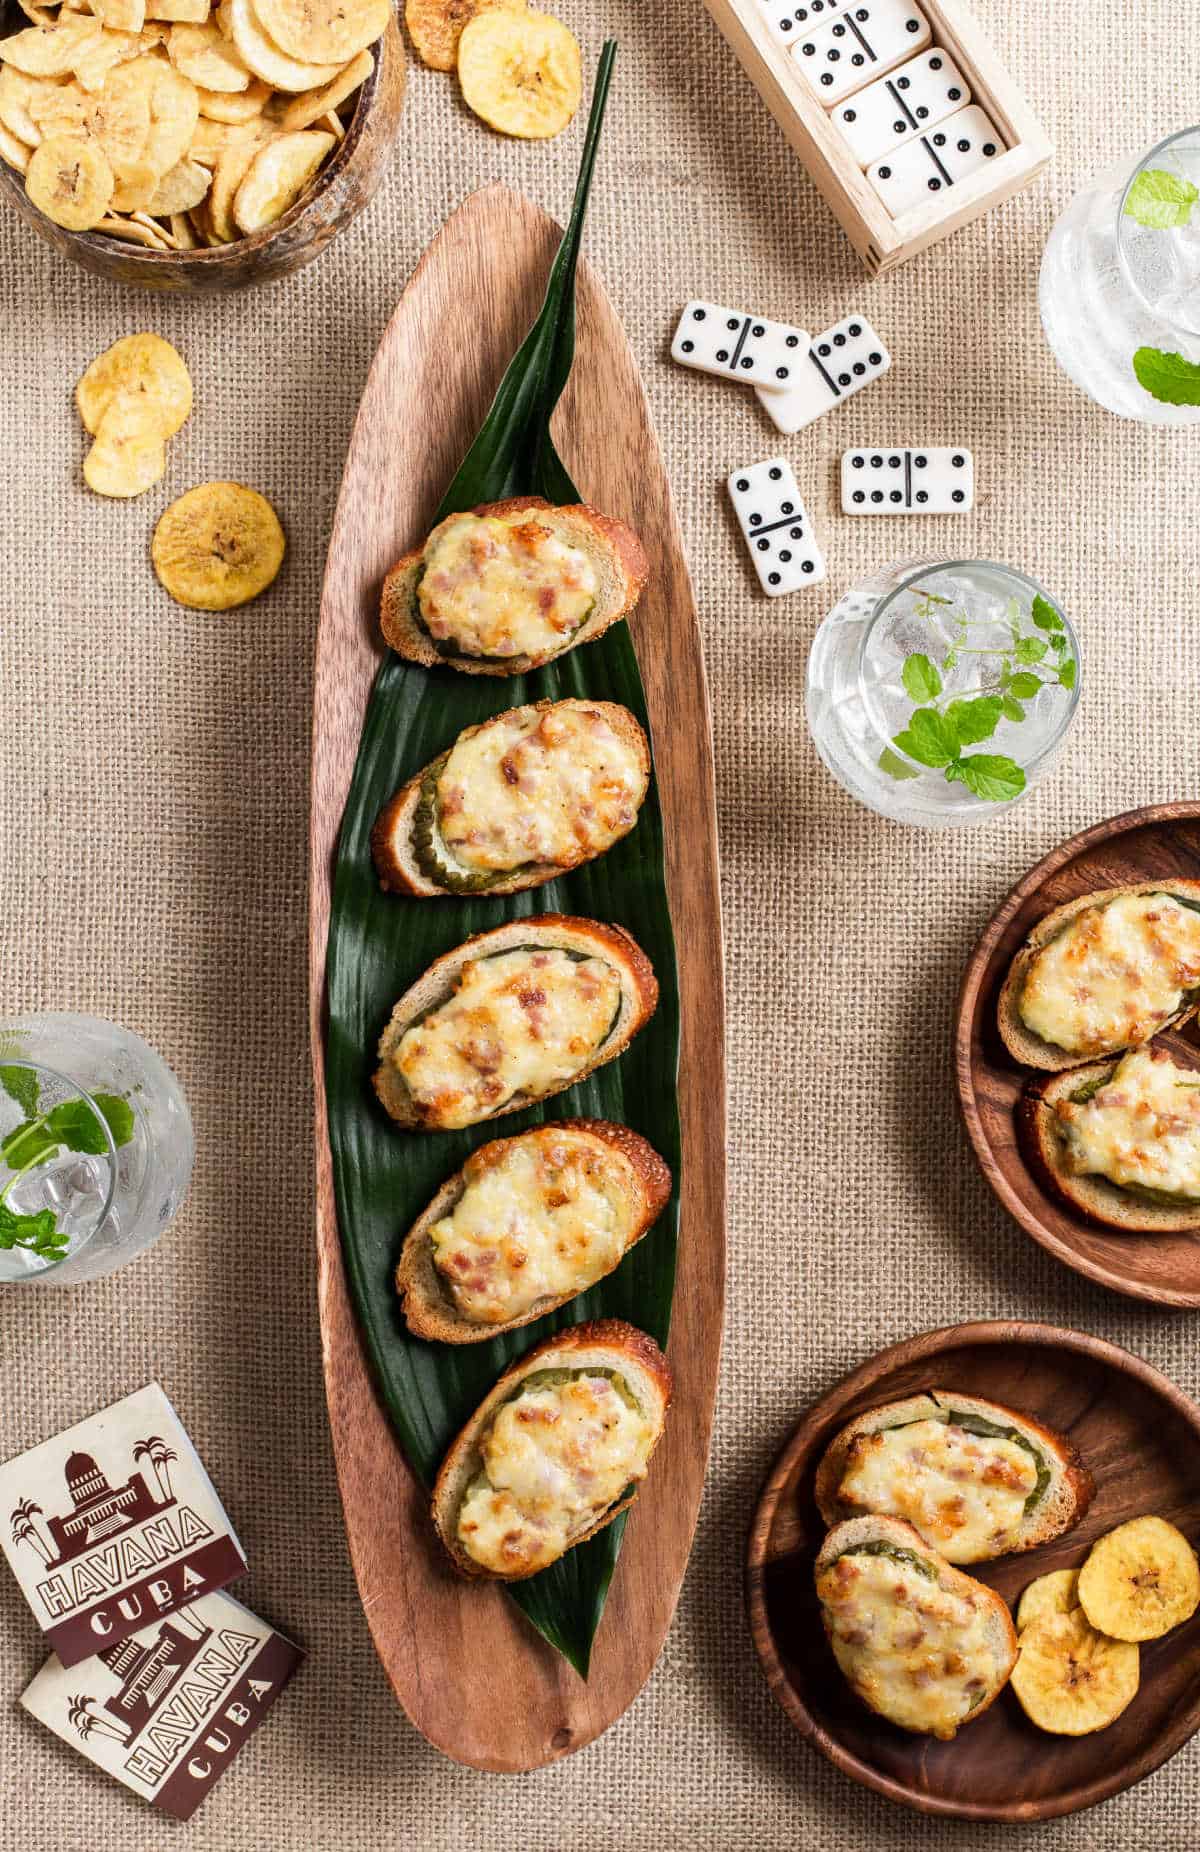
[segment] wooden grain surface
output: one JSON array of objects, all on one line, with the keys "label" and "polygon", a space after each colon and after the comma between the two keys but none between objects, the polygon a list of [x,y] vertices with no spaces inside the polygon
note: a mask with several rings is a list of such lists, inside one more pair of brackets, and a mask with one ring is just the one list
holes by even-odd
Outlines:
[{"label": "wooden grain surface", "polygon": [[1034,1822],[1080,1810],[1129,1787],[1156,1769],[1200,1728],[1200,1615],[1142,1649],[1139,1694],[1119,1719],[1102,1732],[1080,1738],[1050,1737],[1030,1724],[1010,1691],[948,1743],[905,1733],[872,1713],[853,1696],[826,1642],[813,1586],[813,1562],[826,1532],[812,1496],[816,1468],[829,1441],[850,1418],[867,1409],[931,1387],[950,1388],[1006,1404],[1068,1434],[1095,1476],[1097,1495],[1077,1529],[1042,1547],[969,1570],[1013,1605],[1028,1582],[1051,1569],[1080,1566],[1095,1539],[1130,1517],[1154,1512],[1179,1526],[1195,1542],[1200,1535],[1200,1410],[1153,1367],[1106,1341],[1087,1334],[1019,1321],[991,1321],[925,1333],[877,1354],[809,1410],[785,1446],[760,1496],[748,1543],[747,1596],[753,1638],[772,1691],[799,1731],[845,1773],[891,1798],[930,1813],[980,1820]]},{"label": "wooden grain surface", "polygon": [[[406,80],[406,53],[396,18],[390,15],[386,31],[374,49],[375,67],[364,84],[342,141],[305,196],[272,224],[229,245],[178,252],[151,251],[99,232],[69,232],[45,216],[26,196],[23,175],[0,160],[0,192],[36,234],[67,259],[95,275],[119,283],[171,293],[219,294],[288,276],[315,259],[335,235],[369,203],[380,183],[401,114]],[[15,0],[0,0],[0,38],[29,24]]]},{"label": "wooden grain surface", "polygon": [[668,887],[679,956],[682,1022],[680,1090],[683,1148],[679,1267],[669,1354],[677,1385],[667,1433],[629,1526],[586,1684],[530,1628],[498,1588],[467,1585],[454,1574],[433,1536],[424,1500],[374,1394],[347,1294],[339,1245],[323,1091],[324,971],[332,858],[369,689],[379,661],[378,592],[385,570],[422,535],[542,297],[559,229],[536,206],[498,186],[468,198],[428,249],[382,339],[354,428],[327,566],[316,661],[311,851],[311,1013],[316,1100],[318,1281],[329,1411],[351,1552],[368,1623],[396,1695],[417,1727],[449,1756],[488,1770],[527,1770],[591,1742],[632,1701],[655,1662],[674,1608],[690,1546],[707,1458],[721,1334],[724,1263],[724,1102],[722,962],[710,715],[695,610],[671,496],[633,357],[614,312],[586,262],[579,269],[577,359],[555,422],[555,443],[584,495],[640,532],[650,559],[649,585],[631,622],[649,706],[667,845]]},{"label": "wooden grain surface", "polygon": [[[1163,877],[1200,878],[1200,800],[1135,810],[1102,823],[1066,841],[1029,871],[992,916],[970,958],[960,994],[955,1031],[955,1069],[964,1121],[983,1174],[1006,1209],[1045,1248],[1075,1270],[1121,1293],[1178,1308],[1200,1306],[1200,1239],[1194,1235],[1120,1233],[1093,1222],[1043,1188],[1024,1159],[1016,1134],[1015,1107],[1033,1071],[1018,1064],[1003,1046],[996,1027],[996,999],[1012,959],[1035,923],[1060,904],[1087,893]],[[1182,1032],[1190,1041],[1197,1034],[1193,1024]]]}]

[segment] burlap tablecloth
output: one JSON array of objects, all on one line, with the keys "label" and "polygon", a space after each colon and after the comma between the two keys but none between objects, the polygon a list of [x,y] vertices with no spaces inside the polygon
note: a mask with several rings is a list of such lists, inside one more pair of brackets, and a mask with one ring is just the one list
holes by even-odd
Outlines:
[{"label": "burlap tablecloth", "polygon": [[[478,1848],[478,1852],[635,1852],[669,1846],[773,1852],[992,1846],[994,1830],[926,1822],[861,1791],[798,1742],[766,1693],[744,1627],[739,1584],[745,1527],[761,1475],[799,1412],[849,1366],[913,1330],[972,1317],[1025,1314],[1080,1326],[1124,1343],[1200,1394],[1195,1316],[1144,1309],[1080,1282],[1030,1243],[989,1197],[960,1134],[945,1053],[958,975],[979,927],[1012,879],[1066,833],[1131,805],[1196,793],[1200,464],[1194,436],[1131,427],[1093,409],[1052,366],[1036,317],[1036,265],[1054,214],[1093,171],[1197,117],[1198,0],[1022,8],[981,0],[978,9],[1059,143],[1050,179],[882,283],[870,283],[698,0],[560,0],[592,67],[605,29],[623,45],[586,243],[629,329],[658,419],[696,580],[715,718],[728,947],[732,1149],[727,1337],[711,1472],[681,1606],[654,1676],[631,1711],[588,1751],[530,1778],[490,1778],[447,1763],[405,1723],[374,1656],[348,1564],[327,1436],[315,1319],[305,969],[305,872],[310,673],[321,569],[351,421],[375,344],[420,250],[466,191],[499,175],[561,214],[568,202],[582,124],[549,146],[505,143],[465,115],[450,79],[418,68],[381,197],[312,270],[261,293],[211,302],[139,298],[68,269],[7,212],[0,216],[0,424],[5,472],[0,635],[1,1009],[90,1009],[141,1030],[181,1074],[195,1111],[199,1157],[188,1211],[150,1259],[94,1287],[0,1294],[0,1452],[7,1456],[158,1374],[177,1403],[239,1527],[253,1570],[237,1592],[305,1642],[311,1657],[291,1691],[187,1830],[165,1824],[9,1705],[41,1660],[39,1636],[8,1575],[0,1573],[0,1852],[115,1852],[177,1843],[212,1849]],[[855,807],[823,773],[801,718],[805,654],[827,596],[913,543],[916,529],[840,518],[832,464],[851,442],[970,443],[982,492],[971,524],[924,523],[918,541],[1026,566],[1061,597],[1082,631],[1088,688],[1069,752],[1051,784],[1008,817],[966,834],[910,834]],[[693,292],[823,327],[854,306],[870,314],[895,353],[891,378],[785,445],[831,562],[828,588],[772,603],[757,595],[724,501],[724,473],[780,446],[750,395],[674,368],[664,357],[678,307]],[[129,505],[84,492],[72,383],[100,348],[143,326],[176,340],[195,374],[197,406],[158,489]],[[273,593],[228,619],[185,612],[159,593],[145,553],[155,515],[185,485],[226,475],[259,485],[282,510],[291,554]],[[1076,1851],[1195,1846],[1198,1744],[1142,1786],[1095,1811],[1008,1840]]]}]

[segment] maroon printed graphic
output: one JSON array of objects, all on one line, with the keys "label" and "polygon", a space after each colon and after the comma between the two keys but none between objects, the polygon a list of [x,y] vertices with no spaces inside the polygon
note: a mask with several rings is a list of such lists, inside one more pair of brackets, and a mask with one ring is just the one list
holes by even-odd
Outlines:
[{"label": "maroon printed graphic", "polygon": [[162,1387],[152,1383],[59,1436],[0,1466],[0,1481],[11,1541],[0,1532],[0,1540],[30,1605],[66,1667],[108,1648],[231,1582],[245,1570],[245,1560],[216,1494]]},{"label": "maroon printed graphic", "polygon": [[65,1480],[72,1502],[71,1512],[46,1518],[40,1506],[28,1499],[20,1501],[11,1515],[13,1542],[28,1545],[40,1555],[46,1567],[53,1567],[85,1553],[91,1546],[175,1504],[171,1489],[170,1466],[178,1457],[157,1435],[146,1440],[138,1440],[133,1450],[134,1463],[148,1458],[154,1472],[154,1485],[140,1472],[133,1473],[123,1486],[113,1488],[91,1454],[76,1451],[66,1461]]},{"label": "maroon printed graphic", "polygon": [[303,1657],[299,1648],[225,1593],[215,1593],[68,1669],[55,1656],[48,1660],[21,1698],[22,1706],[66,1741],[155,1806],[181,1819],[189,1818],[271,1708]]}]

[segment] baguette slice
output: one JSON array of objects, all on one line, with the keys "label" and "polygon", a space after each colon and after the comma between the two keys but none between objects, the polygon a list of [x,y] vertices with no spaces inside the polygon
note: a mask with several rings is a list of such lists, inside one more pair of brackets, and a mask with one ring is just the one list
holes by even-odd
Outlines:
[{"label": "baguette slice", "polygon": [[[439,761],[433,761],[406,783],[384,807],[371,833],[372,854],[384,890],[420,897],[438,897],[454,892],[429,876],[421,866],[414,847],[413,833],[423,780]],[[586,709],[601,713],[618,737],[628,744],[641,765],[644,777],[643,800],[650,776],[650,752],[644,731],[629,710],[616,703],[570,699],[556,702],[548,700],[529,705],[532,713],[555,709]],[[537,887],[607,851],[610,843],[590,854],[581,853],[565,863],[527,865],[471,891],[498,896]],[[455,744],[474,736],[493,722],[488,720],[461,733]],[[628,831],[624,829],[612,838],[613,843]],[[628,827],[636,823],[636,812]]]},{"label": "baguette slice", "polygon": [[556,507],[541,496],[522,496],[479,506],[469,512],[483,516],[501,516],[526,510],[543,514],[546,525],[567,543],[584,551],[597,575],[598,588],[594,606],[587,619],[556,648],[501,660],[442,653],[418,619],[415,590],[429,540],[401,558],[386,576],[382,592],[381,623],[385,640],[402,657],[427,667],[450,667],[465,673],[505,677],[526,673],[586,642],[593,641],[637,604],[649,570],[640,540],[628,526],[584,504]]},{"label": "baguette slice", "polygon": [[605,1121],[580,1119],[552,1123],[508,1139],[495,1140],[474,1152],[466,1167],[449,1178],[407,1234],[394,1279],[409,1330],[416,1336],[445,1343],[462,1344],[480,1342],[533,1322],[577,1296],[574,1292],[540,1299],[524,1314],[500,1323],[479,1323],[457,1309],[434,1262],[429,1230],[455,1207],[467,1188],[472,1168],[484,1160],[549,1132],[570,1134],[573,1138],[617,1153],[628,1175],[623,1193],[631,1216],[624,1253],[651,1228],[670,1196],[672,1178],[668,1167],[645,1140],[625,1126]]},{"label": "baguette slice", "polygon": [[[913,1733],[934,1735],[948,1741],[958,1728],[984,1714],[1007,1683],[1018,1655],[1018,1640],[1007,1605],[998,1593],[949,1564],[907,1523],[888,1517],[865,1515],[837,1524],[827,1535],[814,1565],[817,1581],[843,1555],[867,1545],[882,1545],[919,1556],[943,1593],[968,1597],[983,1614],[983,1643],[988,1652],[975,1664],[967,1660],[957,1676],[984,1680],[984,1695],[956,1722],[921,1725],[912,1719],[913,1688],[920,1683],[902,1674],[898,1680],[909,1707],[909,1716],[897,1715],[887,1704],[886,1675],[894,1660],[873,1669],[870,1640],[850,1642],[838,1638],[827,1607],[822,1601],[822,1620],[840,1668],[858,1697],[872,1710]],[[954,1634],[943,1640],[922,1640],[913,1647],[917,1672],[926,1669],[935,1650],[957,1651],[959,1640]],[[944,1688],[952,1675],[945,1671],[940,1684]],[[860,1665],[864,1676],[854,1677]]]},{"label": "baguette slice", "polygon": [[[650,1454],[662,1435],[672,1391],[671,1371],[663,1353],[651,1337],[625,1321],[612,1319],[581,1324],[548,1337],[505,1371],[452,1444],[439,1471],[432,1493],[432,1515],[439,1537],[457,1567],[468,1577],[507,1581],[523,1580],[531,1570],[504,1575],[486,1569],[463,1548],[457,1537],[457,1518],[465,1493],[483,1466],[478,1444],[492,1416],[530,1373],[551,1368],[617,1370],[656,1429]],[[633,1502],[639,1486],[633,1485],[614,1503],[570,1535],[562,1554],[604,1528]]]},{"label": "baguette slice", "polygon": [[537,1100],[555,1096],[618,1056],[655,1012],[658,1000],[658,983],[649,960],[629,933],[619,926],[566,915],[548,914],[513,920],[500,927],[477,935],[438,958],[400,998],[378,1044],[380,1065],[373,1079],[376,1092],[387,1113],[405,1129],[439,1129],[422,1116],[391,1059],[410,1024],[448,999],[466,962],[531,945],[562,949],[605,960],[619,973],[621,998],[614,1026],[591,1059],[567,1080],[538,1095],[520,1093],[473,1124],[523,1110]]},{"label": "baguette slice", "polygon": [[[1031,930],[1022,949],[1015,955],[1000,992],[997,1005],[998,1029],[1007,1050],[1023,1065],[1055,1072],[1079,1065],[1081,1057],[1042,1040],[1025,1026],[1018,1007],[1026,976],[1035,953],[1057,935],[1077,915],[1092,906],[1115,900],[1121,896],[1176,892],[1200,903],[1200,880],[1165,878],[1093,892],[1079,897],[1053,910]],[[1200,1003],[1192,1000],[1158,1030],[1179,1026],[1195,1015]]]},{"label": "baguette slice", "polygon": [[1056,1103],[1069,1097],[1082,1086],[1092,1083],[1103,1084],[1116,1072],[1121,1056],[1070,1069],[1063,1073],[1030,1078],[1015,1111],[1020,1147],[1035,1177],[1045,1189],[1091,1220],[1128,1233],[1200,1233],[1200,1203],[1173,1205],[1148,1200],[1096,1174],[1074,1174],[1067,1163],[1067,1144],[1055,1111]]},{"label": "baguette slice", "polygon": [[[1069,1439],[1028,1416],[1001,1405],[951,1389],[937,1388],[869,1410],[853,1419],[833,1439],[822,1458],[815,1479],[815,1498],[823,1520],[830,1525],[858,1516],[862,1508],[840,1502],[838,1493],[855,1437],[938,1416],[948,1407],[981,1417],[985,1421],[1020,1432],[1037,1447],[1050,1469],[1051,1479],[1038,1504],[1024,1516],[1015,1541],[992,1556],[1023,1552],[1068,1532],[1085,1516],[1094,1494],[1094,1480]],[[970,1560],[991,1560],[986,1554]]]}]

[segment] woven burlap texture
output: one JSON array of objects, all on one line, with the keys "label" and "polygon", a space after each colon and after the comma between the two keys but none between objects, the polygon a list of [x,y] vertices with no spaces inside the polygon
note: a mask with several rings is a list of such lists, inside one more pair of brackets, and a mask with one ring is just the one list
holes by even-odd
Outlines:
[{"label": "woven burlap texture", "polygon": [[[465,114],[451,78],[417,68],[381,195],[314,268],[279,286],[221,300],[156,300],[91,280],[50,253],[11,212],[0,215],[0,424],[6,480],[0,634],[1,1009],[78,1008],[117,1018],[149,1037],[181,1075],[195,1112],[199,1157],[188,1210],[153,1256],[106,1283],[0,1295],[0,1437],[5,1457],[158,1374],[170,1391],[226,1500],[252,1564],[238,1593],[308,1645],[308,1665],[185,1835],[195,1851],[471,1848],[473,1852],[643,1852],[666,1846],[756,1852],[992,1847],[996,1830],[925,1821],[860,1790],[798,1741],[768,1696],[750,1646],[739,1597],[744,1534],[760,1478],[798,1414],[852,1364],[914,1330],[979,1316],[1031,1315],[1104,1333],[1200,1392],[1195,1316],[1144,1309],[1079,1281],[1031,1244],[987,1193],[959,1129],[945,1054],[958,976],[983,919],[1023,868],[1072,830],[1135,804],[1196,794],[1200,462],[1193,436],[1132,427],[1094,409],[1053,367],[1036,317],[1037,262],[1054,215],[1093,172],[1195,118],[1200,61],[1198,0],[1024,8],[978,0],[978,11],[1059,144],[1049,179],[884,281],[871,283],[698,0],[559,0],[593,67],[605,31],[622,46],[586,242],[634,342],[659,426],[695,577],[715,718],[728,965],[732,1143],[728,1320],[711,1471],[681,1605],[654,1675],[636,1704],[597,1744],[547,1772],[505,1779],[460,1770],[426,1746],[397,1709],[371,1646],[347,1560],[325,1420],[314,1290],[304,911],[310,680],[321,571],[351,423],[374,347],[421,249],[468,190],[499,176],[561,214],[569,200],[582,123],[550,145],[506,143]],[[880,561],[912,551],[914,530],[837,514],[834,463],[849,444],[910,441],[972,445],[981,494],[972,520],[922,522],[918,545],[1011,561],[1035,573],[1078,621],[1087,687],[1069,750],[1050,784],[1011,814],[972,832],[923,835],[857,809],[826,777],[805,734],[802,695],[807,644],[833,595]],[[665,354],[679,306],[694,293],[822,328],[855,307],[871,316],[895,354],[891,377],[792,440],[780,440],[749,394],[671,366]],[[112,339],[146,326],[177,342],[196,378],[196,413],[172,444],[167,478],[131,505],[85,492],[73,381]],[[281,509],[291,551],[270,596],[226,618],[182,611],[156,587],[146,549],[157,512],[188,485],[216,476],[253,482]],[[0,1852],[160,1852],[179,1834],[16,1711],[2,1710]],[[759,596],[723,497],[725,474],[784,448],[831,561],[828,587],[774,602]],[[1198,1743],[1141,1786],[1097,1810],[1005,1841],[1078,1852],[1194,1847]],[[41,1661],[37,1632],[8,1575],[0,1576],[0,1689],[7,1707]]]}]

